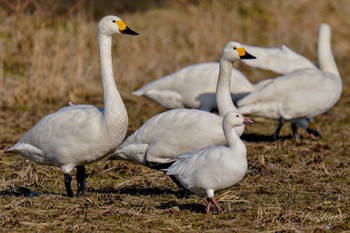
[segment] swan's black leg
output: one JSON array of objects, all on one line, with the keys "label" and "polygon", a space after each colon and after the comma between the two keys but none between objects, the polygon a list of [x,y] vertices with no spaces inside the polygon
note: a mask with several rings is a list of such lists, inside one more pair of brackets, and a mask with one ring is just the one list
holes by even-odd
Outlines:
[{"label": "swan's black leg", "polygon": [[72,178],[70,174],[64,174],[64,178],[65,184],[67,195],[68,197],[72,197],[74,196],[73,193],[71,186],[71,184]]},{"label": "swan's black leg", "polygon": [[84,195],[86,186],[86,170],[84,166],[77,166],[77,171],[76,176],[78,188],[76,196],[79,197],[83,195]]},{"label": "swan's black leg", "polygon": [[293,138],[297,141],[300,141],[300,136],[297,131],[298,131],[297,125],[295,123],[291,123],[292,133]]},{"label": "swan's black leg", "polygon": [[276,140],[278,139],[280,131],[284,123],[284,119],[282,118],[280,118],[279,121],[278,126],[273,136],[273,139]]}]

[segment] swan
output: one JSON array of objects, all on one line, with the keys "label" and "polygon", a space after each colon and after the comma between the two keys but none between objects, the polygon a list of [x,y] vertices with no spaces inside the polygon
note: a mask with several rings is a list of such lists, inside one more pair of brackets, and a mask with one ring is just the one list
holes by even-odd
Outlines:
[{"label": "swan", "polygon": [[[220,60],[220,69],[216,93],[219,115],[195,109],[175,109],[164,112],[153,117],[147,121],[137,130],[125,140],[109,159],[110,160],[120,159],[132,161],[139,164],[142,164],[154,169],[161,169],[167,167],[181,155],[211,145],[224,145],[226,142],[222,128],[222,121],[223,117],[227,112],[236,110],[231,98],[230,91],[230,80],[232,69],[232,62],[244,59],[253,59],[255,57],[246,52],[239,42],[230,42],[223,48]],[[244,130],[244,125],[233,128],[240,137]]]},{"label": "swan", "polygon": [[274,79],[266,85],[252,92],[238,101],[239,111],[243,114],[250,114],[278,120],[279,124],[274,134],[274,139],[278,138],[281,127],[287,121],[293,121],[304,118],[311,118],[320,114],[324,113],[334,106],[341,96],[342,88],[342,81],[331,50],[331,30],[328,24],[324,23],[319,26],[318,45],[318,62],[321,69],[309,68],[300,69]]},{"label": "swan", "polygon": [[248,167],[246,155],[247,153],[246,146],[232,128],[242,125],[245,123],[253,123],[252,121],[243,117],[238,111],[231,111],[226,114],[222,122],[222,126],[227,143],[227,146],[209,146],[194,152],[189,153],[179,157],[169,168],[165,169],[167,175],[174,176],[181,185],[186,189],[194,193],[203,195],[206,194],[208,198],[208,203],[205,209],[206,214],[208,214],[210,210],[210,205],[214,203],[218,213],[222,213],[223,211],[218,204],[214,196],[214,192],[232,187],[235,184],[241,181],[245,175]]},{"label": "swan", "polygon": [[[179,70],[147,84],[134,92],[131,93],[136,96],[143,96],[148,98],[168,109],[185,108],[191,108],[198,109],[210,112],[217,108],[215,94],[217,82],[217,78],[219,73],[219,62],[208,62],[190,65]],[[240,96],[251,91],[253,89],[253,85],[239,70],[232,68],[230,91],[234,100]]]},{"label": "swan", "polygon": [[104,108],[100,109],[91,105],[75,105],[71,103],[55,112],[48,115],[43,118],[20,138],[18,142],[6,151],[6,153],[13,153],[27,158],[37,163],[47,165],[59,167],[63,173],[66,190],[68,197],[73,197],[73,192],[71,186],[71,182],[72,178],[70,174],[73,168],[77,168],[76,176],[78,184],[78,190],[75,196],[82,196],[85,192],[86,182],[85,165],[101,159],[116,149],[126,136],[128,121],[127,112],[116,85],[113,72],[111,50],[113,34],[122,34],[139,35],[132,30],[117,16],[105,16],[99,22],[97,27],[99,54],[101,69],[101,75],[104,97]]}]

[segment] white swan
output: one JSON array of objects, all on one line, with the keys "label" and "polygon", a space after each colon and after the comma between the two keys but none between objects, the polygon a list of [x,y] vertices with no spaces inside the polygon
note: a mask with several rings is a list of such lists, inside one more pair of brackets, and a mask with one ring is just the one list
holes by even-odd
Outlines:
[{"label": "white swan", "polygon": [[25,134],[22,137],[17,143],[5,152],[12,153],[20,155],[40,164],[55,166],[60,168],[64,174],[67,196],[73,197],[73,192],[71,188],[71,182],[72,178],[70,173],[75,166],[77,169],[77,175],[78,187],[77,196],[83,195],[85,191],[85,184],[86,178],[84,165],[99,160],[108,155],[118,147],[125,137],[127,130],[128,121],[126,109],[116,86],[113,73],[111,49],[113,34],[124,34],[139,35],[128,27],[118,16],[106,16],[99,21],[97,28],[98,36],[99,53],[101,68],[101,74],[104,96],[104,109],[99,109],[94,106],[88,105],[72,105],[62,108],[56,112],[48,115],[42,119]]},{"label": "white swan", "polygon": [[[211,145],[222,145],[226,143],[222,128],[222,120],[224,115],[228,112],[236,109],[232,102],[230,91],[230,80],[232,69],[232,62],[244,59],[256,58],[245,51],[239,43],[235,42],[229,42],[223,49],[220,60],[220,69],[217,88],[217,103],[220,115],[198,110],[190,109],[174,109],[160,114],[153,117],[145,123],[136,131],[128,137],[110,158],[110,160],[117,159],[122,159],[131,161],[157,169],[167,167],[172,162],[176,160],[178,156]],[[244,126],[239,126],[234,129],[239,136],[244,132]]]},{"label": "white swan", "polygon": [[[132,93],[133,95],[146,97],[166,108],[170,109],[181,108],[192,108],[207,111],[211,111],[217,108],[215,95],[217,82],[217,78],[219,73],[219,62],[209,62],[190,65],[175,72],[149,83]],[[231,86],[230,90],[234,99],[253,90],[253,86],[250,82],[239,70],[232,68],[231,82]]]},{"label": "white swan", "polygon": [[248,166],[246,156],[247,153],[245,144],[242,141],[232,128],[242,125],[245,123],[253,123],[252,121],[243,117],[239,112],[233,111],[227,113],[224,118],[222,125],[226,140],[228,146],[212,146],[201,149],[197,151],[186,154],[180,157],[166,170],[167,174],[175,177],[183,187],[197,194],[206,194],[208,198],[208,204],[204,211],[209,214],[211,202],[217,209],[218,213],[223,213],[214,196],[214,192],[232,187],[235,184],[241,181],[246,174]]},{"label": "white swan", "polygon": [[310,118],[328,111],[339,100],[342,90],[342,83],[331,49],[330,41],[331,37],[331,31],[328,24],[321,24],[319,28],[318,56],[320,69],[310,68],[300,69],[280,77],[276,78],[266,85],[259,89],[252,92],[240,100],[238,102],[239,109],[242,114],[250,114],[278,120],[280,121],[273,138],[277,139],[281,128],[285,121],[292,121],[304,118]]}]

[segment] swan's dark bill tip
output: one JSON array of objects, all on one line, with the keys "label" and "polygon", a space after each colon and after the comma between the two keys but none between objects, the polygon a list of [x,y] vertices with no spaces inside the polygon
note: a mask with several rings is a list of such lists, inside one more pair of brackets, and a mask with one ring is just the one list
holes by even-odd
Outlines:
[{"label": "swan's dark bill tip", "polygon": [[121,32],[124,34],[135,35],[139,35],[139,33],[134,31],[128,27],[127,27]]},{"label": "swan's dark bill tip", "polygon": [[242,56],[239,57],[242,59],[256,59],[256,57],[252,55],[247,52]]}]

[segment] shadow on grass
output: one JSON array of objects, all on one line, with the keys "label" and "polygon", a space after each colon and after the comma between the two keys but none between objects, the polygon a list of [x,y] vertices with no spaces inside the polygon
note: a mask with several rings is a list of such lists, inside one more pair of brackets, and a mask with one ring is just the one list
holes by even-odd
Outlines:
[{"label": "shadow on grass", "polygon": [[99,189],[89,188],[88,191],[89,192],[104,194],[120,194],[139,195],[147,196],[158,195],[170,194],[177,195],[179,191],[175,191],[167,189],[163,189],[155,187],[148,187],[142,188],[134,186],[126,186],[128,187],[124,187],[116,189],[112,187],[102,188]]},{"label": "shadow on grass", "polygon": [[176,201],[172,201],[164,203],[163,203],[157,208],[165,210],[167,209],[171,209],[178,206],[179,210],[187,210],[198,213],[205,213],[205,206],[201,204],[196,203],[186,204],[180,204]]},{"label": "shadow on grass", "polygon": [[15,187],[9,190],[0,190],[0,196],[20,196],[31,197],[35,197],[41,195],[37,192],[31,191],[30,189],[23,187]]},{"label": "shadow on grass", "polygon": [[[253,134],[243,134],[241,137],[241,139],[249,142],[274,142],[273,135],[269,135]],[[294,138],[290,135],[286,135],[288,136],[281,136],[277,139],[283,141],[287,140],[291,140]]]}]

